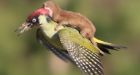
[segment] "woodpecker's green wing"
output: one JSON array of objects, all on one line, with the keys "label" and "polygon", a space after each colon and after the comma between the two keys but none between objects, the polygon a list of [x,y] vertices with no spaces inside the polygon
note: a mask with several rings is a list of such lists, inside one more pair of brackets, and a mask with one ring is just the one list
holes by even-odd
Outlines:
[{"label": "woodpecker's green wing", "polygon": [[90,75],[104,75],[103,70],[102,64],[101,64],[99,55],[97,54],[99,54],[99,50],[95,47],[93,45],[89,40],[84,38],[80,35],[78,31],[72,28],[65,28],[61,30],[58,33],[60,40],[64,48],[65,49],[69,52],[68,53],[74,61],[76,64],[85,74]]},{"label": "woodpecker's green wing", "polygon": [[62,48],[62,46],[58,37],[56,33],[55,37],[54,35],[53,38],[50,38],[45,35],[41,29],[38,29],[36,35],[37,40],[48,49],[51,51],[57,56],[61,59],[67,62],[68,61],[74,62],[68,54],[68,52]]}]

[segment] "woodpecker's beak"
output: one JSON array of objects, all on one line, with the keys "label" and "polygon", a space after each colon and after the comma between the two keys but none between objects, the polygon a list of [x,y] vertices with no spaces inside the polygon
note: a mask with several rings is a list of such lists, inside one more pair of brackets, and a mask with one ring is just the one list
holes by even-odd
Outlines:
[{"label": "woodpecker's beak", "polygon": [[17,29],[16,30],[16,31],[18,34],[19,35],[31,29],[33,24],[31,23],[25,22]]}]

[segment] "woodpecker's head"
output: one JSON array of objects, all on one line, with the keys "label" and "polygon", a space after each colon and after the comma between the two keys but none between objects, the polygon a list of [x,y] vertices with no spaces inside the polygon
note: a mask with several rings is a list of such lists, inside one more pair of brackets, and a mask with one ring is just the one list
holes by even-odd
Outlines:
[{"label": "woodpecker's head", "polygon": [[38,27],[42,24],[40,23],[46,22],[50,22],[48,21],[52,19],[51,18],[52,14],[50,9],[48,8],[42,8],[42,7],[38,9],[33,12],[28,16],[26,20],[16,31],[20,34],[24,32],[29,30],[34,27]]}]

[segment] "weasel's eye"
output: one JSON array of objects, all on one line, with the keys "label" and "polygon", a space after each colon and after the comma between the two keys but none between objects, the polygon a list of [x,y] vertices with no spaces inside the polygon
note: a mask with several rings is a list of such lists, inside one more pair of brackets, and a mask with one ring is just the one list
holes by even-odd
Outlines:
[{"label": "weasel's eye", "polygon": [[52,19],[50,16],[47,16],[46,19],[49,23]]}]

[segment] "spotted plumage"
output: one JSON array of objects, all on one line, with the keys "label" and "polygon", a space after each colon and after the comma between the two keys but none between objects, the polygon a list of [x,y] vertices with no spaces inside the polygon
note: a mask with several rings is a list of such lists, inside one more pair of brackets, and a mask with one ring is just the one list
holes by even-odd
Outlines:
[{"label": "spotted plumage", "polygon": [[[60,36],[60,40],[63,45],[63,47],[67,50],[69,54],[75,62],[76,64],[85,74],[90,75],[104,75],[103,71],[103,67],[100,61],[100,57],[99,57],[98,53],[94,53],[93,51],[95,50],[90,50],[87,48],[77,43],[73,40],[70,38],[73,34],[74,36],[74,32],[75,34],[79,34],[72,30],[71,29],[70,27],[69,30],[71,30],[70,32],[66,30],[67,31],[63,30],[65,31],[60,31],[59,36]],[[82,37],[77,37],[80,38],[76,40],[83,39],[83,37]],[[63,35],[64,33],[65,35],[65,36]]]}]

